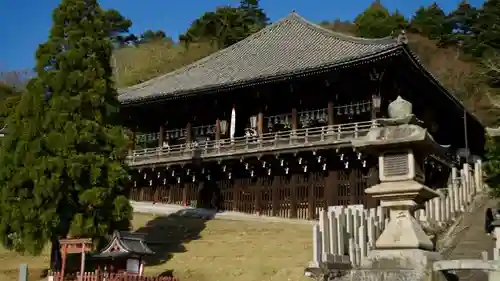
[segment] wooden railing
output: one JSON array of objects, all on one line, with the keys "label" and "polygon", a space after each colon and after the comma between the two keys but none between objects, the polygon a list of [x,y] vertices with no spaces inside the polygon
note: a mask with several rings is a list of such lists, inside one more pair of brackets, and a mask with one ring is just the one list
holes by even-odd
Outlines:
[{"label": "wooden railing", "polygon": [[233,139],[228,139],[216,141],[208,141],[200,143],[194,143],[136,150],[132,154],[127,157],[128,164],[132,166],[136,166],[166,163],[177,163],[190,161],[195,158],[223,158],[239,157],[243,154],[261,153],[274,151],[275,152],[283,152],[289,150],[301,150],[314,149],[320,146],[326,146],[348,144],[351,140],[366,136],[371,128],[377,127],[378,123],[376,120],[327,126],[283,131],[263,134],[261,137],[237,137]]}]

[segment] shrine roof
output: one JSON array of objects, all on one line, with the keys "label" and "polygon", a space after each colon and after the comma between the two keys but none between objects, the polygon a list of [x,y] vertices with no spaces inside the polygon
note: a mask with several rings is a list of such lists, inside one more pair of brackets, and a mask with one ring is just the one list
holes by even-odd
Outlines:
[{"label": "shrine roof", "polygon": [[261,82],[339,66],[382,56],[392,52],[402,45],[392,38],[370,39],[354,37],[334,32],[308,21],[293,11],[292,13],[237,43],[182,68],[131,87],[119,89],[119,99],[122,104],[138,103],[214,90],[256,84]]},{"label": "shrine roof", "polygon": [[115,257],[131,255],[151,255],[155,253],[146,245],[144,239],[145,234],[139,233],[134,233],[122,231],[115,231],[109,242],[107,246],[97,254],[92,256],[98,258]]}]

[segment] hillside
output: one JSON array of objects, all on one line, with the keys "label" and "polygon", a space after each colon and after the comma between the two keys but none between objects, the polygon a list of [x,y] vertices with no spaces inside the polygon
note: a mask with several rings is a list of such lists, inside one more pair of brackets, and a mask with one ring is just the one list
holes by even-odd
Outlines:
[{"label": "hillside", "polygon": [[[498,120],[496,116],[500,116],[500,111],[491,107],[491,102],[481,92],[481,87],[477,87],[477,83],[474,83],[474,77],[477,67],[475,63],[464,61],[461,52],[454,47],[439,47],[436,42],[418,34],[408,34],[410,48],[419,56],[424,65],[452,92],[473,112],[487,125],[493,125]],[[130,86],[169,72],[191,63],[212,53],[218,49],[208,43],[191,43],[187,49],[185,44],[173,44],[168,41],[157,41],[119,49],[115,53],[115,57],[117,81],[119,87]],[[333,23],[322,23],[323,26],[332,30],[352,35],[353,26],[347,23],[335,22]]]}]

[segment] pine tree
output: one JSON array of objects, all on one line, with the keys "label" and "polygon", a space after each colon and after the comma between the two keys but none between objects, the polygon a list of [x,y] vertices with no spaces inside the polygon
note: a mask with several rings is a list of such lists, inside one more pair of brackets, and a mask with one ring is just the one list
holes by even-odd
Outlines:
[{"label": "pine tree", "polygon": [[[37,77],[30,82],[15,111],[8,119],[9,134],[5,137],[0,153],[1,168],[0,173],[0,240],[5,247],[20,252],[39,254],[47,242],[53,242],[53,252],[57,252],[57,239],[67,237],[90,237],[97,240],[116,229],[127,229],[132,215],[125,188],[129,180],[127,168],[123,165],[127,150],[127,140],[123,129],[119,126],[117,93],[113,85],[110,61],[113,38],[128,29],[131,24],[115,11],[101,9],[96,0],[64,0],[53,12],[53,23],[48,40],[37,49]],[[55,260],[51,265],[52,270],[59,270]]]},{"label": "pine tree", "polygon": [[449,14],[446,18],[446,24],[450,26],[451,29],[449,34],[440,39],[442,44],[451,44],[459,46],[466,51],[470,48],[474,36],[472,30],[477,20],[478,11],[473,7],[465,0],[460,2],[457,8]]},{"label": "pine tree", "polygon": [[380,38],[389,36],[394,34],[400,30],[407,28],[408,24],[403,15],[397,11],[393,13],[391,13],[377,0],[370,5],[363,13],[357,16],[354,22],[356,26],[356,34],[361,37],[370,38]]},{"label": "pine tree", "polygon": [[484,55],[491,55],[496,52],[500,51],[500,25],[498,21],[500,17],[500,0],[487,0],[478,12],[476,20],[472,26],[471,31],[472,35],[469,42],[467,51],[477,57],[481,57]]},{"label": "pine tree", "polygon": [[417,10],[411,21],[411,27],[412,31],[417,32],[431,39],[439,39],[446,35],[451,33],[451,28],[450,24],[446,20],[446,16],[442,9],[436,4],[438,3],[434,3],[427,7],[422,7]]}]

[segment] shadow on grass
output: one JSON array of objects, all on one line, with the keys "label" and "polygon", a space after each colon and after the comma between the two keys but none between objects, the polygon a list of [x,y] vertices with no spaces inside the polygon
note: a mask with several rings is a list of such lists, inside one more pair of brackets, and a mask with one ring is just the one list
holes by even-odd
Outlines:
[{"label": "shadow on grass", "polygon": [[201,238],[201,232],[206,228],[206,221],[212,219],[214,212],[206,210],[201,213],[194,210],[184,210],[167,216],[160,216],[151,220],[143,227],[136,230],[136,232],[145,234],[145,241],[150,248],[155,252],[155,254],[145,258],[146,266],[153,266],[165,263],[176,253],[182,253],[187,251],[184,245],[190,242]]}]

